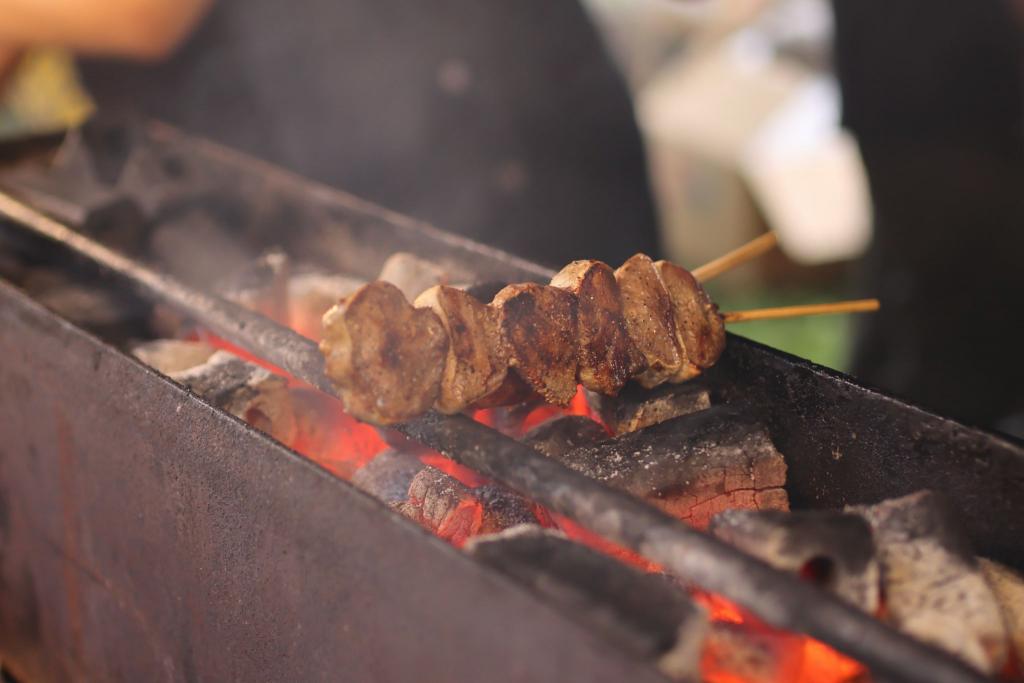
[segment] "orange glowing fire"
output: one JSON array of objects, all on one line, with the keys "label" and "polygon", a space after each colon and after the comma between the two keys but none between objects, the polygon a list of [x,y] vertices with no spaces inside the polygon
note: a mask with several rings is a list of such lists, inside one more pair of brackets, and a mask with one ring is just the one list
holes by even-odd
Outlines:
[{"label": "orange glowing fire", "polygon": [[[694,600],[706,609],[713,624],[739,632],[742,637],[748,637],[770,652],[771,667],[752,673],[735,647],[735,640],[717,638],[713,627],[702,657],[702,679],[707,683],[863,683],[869,679],[863,666],[813,639],[772,629],[727,600],[717,595],[693,591]],[[381,432],[348,416],[337,401],[317,391],[274,366],[208,332],[199,332],[194,337],[288,378],[298,417],[298,435],[290,447],[340,477],[350,479],[356,471],[390,447]],[[590,406],[581,386],[568,408],[540,405],[516,415],[513,421],[497,414],[500,409],[478,410],[471,416],[478,421],[499,429],[509,436],[519,439],[533,428],[549,420],[566,415],[586,416],[604,425]],[[662,572],[662,567],[630,550],[610,542],[565,517],[536,505],[533,512],[542,526],[560,529],[566,536],[646,572]],[[471,495],[462,499],[434,533],[459,548],[474,535],[489,532],[484,527],[482,504]],[[471,490],[489,483],[486,478],[438,453],[423,449],[418,455],[422,462],[451,476]],[[392,443],[402,440],[388,435]]]}]

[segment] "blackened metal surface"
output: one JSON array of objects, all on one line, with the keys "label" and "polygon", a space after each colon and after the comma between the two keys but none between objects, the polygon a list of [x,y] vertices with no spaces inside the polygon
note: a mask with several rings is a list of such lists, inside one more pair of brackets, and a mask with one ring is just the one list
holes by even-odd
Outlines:
[{"label": "blackened metal surface", "polygon": [[963,425],[859,385],[847,376],[731,335],[725,354],[706,377],[713,390],[712,403],[724,402],[764,421],[777,448],[786,456],[788,467],[787,489],[793,508],[836,508],[852,504],[870,504],[926,488],[941,492],[958,506],[959,518],[978,553],[1022,569],[1024,564],[1024,445],[1017,442]]},{"label": "blackened metal surface", "polygon": [[62,321],[6,285],[0,284],[0,649],[5,665],[24,680],[218,681],[222,680],[479,681],[662,681],[654,671],[620,655],[521,589],[388,511],[377,502],[139,364]]}]

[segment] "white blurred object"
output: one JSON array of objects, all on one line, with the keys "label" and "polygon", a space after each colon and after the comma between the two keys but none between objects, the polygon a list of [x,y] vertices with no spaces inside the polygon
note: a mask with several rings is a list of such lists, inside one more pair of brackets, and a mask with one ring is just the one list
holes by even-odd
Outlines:
[{"label": "white blurred object", "polygon": [[797,262],[812,265],[854,259],[863,253],[871,239],[870,197],[864,169],[855,140],[839,127],[839,96],[834,79],[818,76],[800,87],[779,110],[772,115],[755,134],[739,161],[740,172],[770,226],[777,232],[783,251]]},{"label": "white blurred object", "polygon": [[[734,33],[670,63],[637,95],[637,113],[646,142],[665,245],[671,258],[693,267],[745,242],[769,226],[778,232],[783,250],[798,262],[817,264],[850,259],[860,255],[870,240],[870,206],[864,170],[854,141],[839,127],[839,96],[833,81],[803,62],[779,55],[779,41],[759,24]],[[773,4],[763,21],[773,23],[784,5],[803,6],[804,15],[815,19],[809,29],[826,30],[829,26],[808,8],[821,0],[796,0]],[[806,33],[790,27],[788,37],[800,34],[802,43],[811,42]]]}]

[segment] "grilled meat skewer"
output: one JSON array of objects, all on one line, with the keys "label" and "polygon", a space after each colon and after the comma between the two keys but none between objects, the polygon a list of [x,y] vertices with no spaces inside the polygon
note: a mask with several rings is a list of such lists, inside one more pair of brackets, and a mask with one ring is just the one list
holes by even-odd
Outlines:
[{"label": "grilled meat skewer", "polygon": [[413,307],[395,286],[379,281],[365,286],[333,308],[324,317],[325,336],[320,348],[327,359],[326,369],[352,416],[370,422],[389,425],[418,415],[434,407],[449,414],[471,407],[509,405],[534,392],[551,404],[567,406],[575,395],[578,383],[604,395],[615,395],[630,378],[648,387],[690,379],[715,362],[725,346],[724,326],[715,306],[687,270],[637,254],[617,271],[598,261],[577,261],[564,268],[548,286],[535,283],[512,284],[499,291],[490,304],[483,304],[467,293],[441,285],[424,292]]}]

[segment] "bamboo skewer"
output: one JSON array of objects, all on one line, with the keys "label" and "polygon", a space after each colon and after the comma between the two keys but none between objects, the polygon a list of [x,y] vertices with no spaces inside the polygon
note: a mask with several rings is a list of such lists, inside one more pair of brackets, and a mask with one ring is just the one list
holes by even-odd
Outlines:
[{"label": "bamboo skewer", "polygon": [[818,304],[788,306],[721,313],[723,320],[727,323],[733,323],[760,320],[819,315],[843,313],[855,313],[876,311],[881,307],[878,299],[862,299],[849,301]]},{"label": "bamboo skewer", "polygon": [[727,271],[739,266],[769,251],[777,246],[778,241],[774,232],[768,232],[738,248],[692,271],[692,274],[696,280],[703,283],[708,281]]}]

